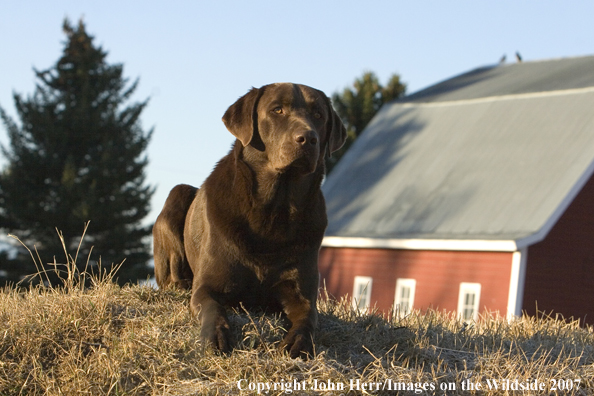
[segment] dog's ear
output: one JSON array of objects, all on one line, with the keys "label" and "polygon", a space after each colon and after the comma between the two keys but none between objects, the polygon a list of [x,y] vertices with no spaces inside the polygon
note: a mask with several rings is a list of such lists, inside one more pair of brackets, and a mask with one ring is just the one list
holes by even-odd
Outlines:
[{"label": "dog's ear", "polygon": [[252,88],[249,92],[240,98],[232,105],[227,109],[222,119],[227,129],[241,142],[244,147],[250,143],[254,135],[255,128],[257,128],[257,102],[260,97],[260,89]]},{"label": "dog's ear", "polygon": [[326,103],[328,107],[329,113],[329,117],[327,123],[327,139],[326,150],[328,158],[330,158],[332,153],[338,150],[342,147],[346,140],[347,136],[345,127],[340,118],[334,109],[329,98],[326,96]]}]

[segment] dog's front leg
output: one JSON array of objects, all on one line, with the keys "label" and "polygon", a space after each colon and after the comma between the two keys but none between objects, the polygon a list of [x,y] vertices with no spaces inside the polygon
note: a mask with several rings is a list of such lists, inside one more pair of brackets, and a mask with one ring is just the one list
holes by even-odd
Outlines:
[{"label": "dog's front leg", "polygon": [[205,345],[211,345],[222,352],[227,353],[231,352],[230,337],[230,326],[227,317],[225,308],[218,302],[214,299],[208,288],[202,286],[194,289],[190,302],[190,308],[193,315],[198,316],[201,322],[201,329],[200,336]]},{"label": "dog's front leg", "polygon": [[[282,342],[280,346],[289,352],[291,358],[301,357],[305,359],[313,356],[313,339],[315,328],[317,324],[317,312],[316,305],[317,289],[305,294],[297,280],[287,280],[278,285],[277,291],[279,299],[287,316],[291,323],[291,327]],[[306,294],[310,298],[305,298]]]}]

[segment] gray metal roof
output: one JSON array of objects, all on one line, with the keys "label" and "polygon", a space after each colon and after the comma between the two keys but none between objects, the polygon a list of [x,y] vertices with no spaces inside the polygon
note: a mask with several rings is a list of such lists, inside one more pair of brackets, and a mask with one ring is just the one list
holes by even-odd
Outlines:
[{"label": "gray metal roof", "polygon": [[515,64],[480,69],[455,77],[383,107],[328,177],[323,186],[328,208],[329,225],[326,236],[410,239],[539,240],[543,237],[594,171],[594,56]]},{"label": "gray metal roof", "polygon": [[426,88],[406,97],[403,101],[421,103],[440,101],[448,101],[506,95],[573,89],[594,86],[594,56],[580,57],[489,66],[475,69]]}]

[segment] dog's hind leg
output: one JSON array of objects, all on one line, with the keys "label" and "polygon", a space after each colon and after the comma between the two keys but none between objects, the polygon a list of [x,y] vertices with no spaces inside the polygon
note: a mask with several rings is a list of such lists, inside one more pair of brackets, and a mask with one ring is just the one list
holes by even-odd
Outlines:
[{"label": "dog's hind leg", "polygon": [[171,283],[178,288],[183,289],[191,289],[192,285],[192,281],[193,275],[190,267],[185,256],[184,251],[182,256],[177,256],[170,261],[171,275]]},{"label": "dog's hind leg", "polygon": [[154,268],[156,281],[160,288],[165,288],[171,285],[181,289],[190,289],[192,282],[192,272],[186,258],[183,245],[183,240],[173,233],[157,221],[153,229],[154,241]]},{"label": "dog's hind leg", "polygon": [[195,196],[198,189],[188,185],[177,185],[171,191],[160,214],[157,219],[153,228],[155,276],[158,285],[162,288],[172,285],[179,288],[186,289],[191,289],[193,275],[185,254],[184,241],[184,230],[186,214]]}]

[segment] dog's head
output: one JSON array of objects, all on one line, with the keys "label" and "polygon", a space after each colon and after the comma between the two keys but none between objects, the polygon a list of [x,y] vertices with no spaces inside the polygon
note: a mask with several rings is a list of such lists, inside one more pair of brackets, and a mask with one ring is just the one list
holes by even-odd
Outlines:
[{"label": "dog's head", "polygon": [[246,147],[259,153],[259,156],[266,158],[267,165],[276,171],[281,172],[292,170],[302,174],[307,174],[315,171],[319,165],[323,163],[325,154],[330,155],[344,144],[346,137],[345,127],[332,107],[329,99],[323,92],[304,85],[285,83],[278,83],[252,89],[228,108],[223,117],[223,121],[228,130]]}]

